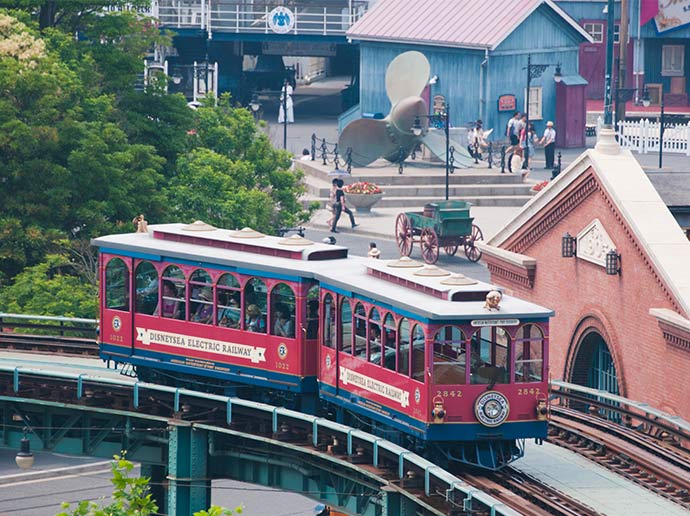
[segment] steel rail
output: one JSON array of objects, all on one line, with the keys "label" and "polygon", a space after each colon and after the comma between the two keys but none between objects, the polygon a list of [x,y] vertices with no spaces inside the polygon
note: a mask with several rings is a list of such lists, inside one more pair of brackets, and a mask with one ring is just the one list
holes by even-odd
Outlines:
[{"label": "steel rail", "polygon": [[[454,506],[472,506],[473,501],[492,515],[517,516],[521,513],[507,506],[489,494],[477,490],[461,479],[408,450],[377,436],[325,419],[287,409],[243,399],[136,381],[132,379],[120,379],[62,372],[49,372],[39,369],[0,365],[0,374],[6,382],[5,396],[16,394],[16,398],[29,399],[34,392],[30,389],[22,390],[23,384],[31,385],[42,382],[66,382],[72,388],[77,402],[90,398],[89,408],[93,408],[95,402],[105,403],[115,396],[89,397],[88,393],[96,389],[105,387],[116,391],[121,397],[125,395],[134,411],[143,408],[142,401],[154,402],[160,406],[164,399],[170,399],[172,411],[180,417],[191,409],[184,404],[193,403],[206,408],[211,402],[217,409],[225,411],[226,424],[231,425],[241,417],[267,422],[272,432],[280,441],[280,434],[293,428],[308,430],[309,444],[313,449],[324,449],[324,442],[333,442],[335,437],[345,444],[346,456],[358,457],[374,468],[396,469],[401,488],[418,487],[424,497],[431,499],[439,492],[444,493],[442,501],[447,505],[445,511]],[[433,508],[429,501],[420,499],[419,507],[440,515],[448,513]],[[416,501],[418,494],[414,492],[405,496]],[[227,428],[211,426],[216,430],[226,432]],[[413,483],[408,480],[412,477],[417,480]]]}]

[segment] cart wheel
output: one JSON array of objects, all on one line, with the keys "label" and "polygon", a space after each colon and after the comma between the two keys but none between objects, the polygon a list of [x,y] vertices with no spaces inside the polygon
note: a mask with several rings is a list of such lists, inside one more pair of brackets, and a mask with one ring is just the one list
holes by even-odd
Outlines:
[{"label": "cart wheel", "polygon": [[446,245],[445,244],[444,249],[447,255],[452,256],[456,254],[459,247],[459,244],[455,243],[452,244]]},{"label": "cart wheel", "polygon": [[395,227],[396,237],[396,242],[401,255],[409,257],[412,251],[413,243],[412,228],[409,219],[405,213],[400,213],[396,219]]},{"label": "cart wheel", "polygon": [[464,246],[465,253],[468,259],[473,262],[477,262],[482,256],[482,252],[475,246],[475,242],[483,240],[483,234],[481,230],[477,225],[473,224],[472,229],[471,235],[467,236],[465,241]]},{"label": "cart wheel", "polygon": [[437,262],[439,255],[439,246],[437,234],[432,228],[424,228],[421,234],[421,238],[420,242],[423,260],[428,264],[433,264]]}]

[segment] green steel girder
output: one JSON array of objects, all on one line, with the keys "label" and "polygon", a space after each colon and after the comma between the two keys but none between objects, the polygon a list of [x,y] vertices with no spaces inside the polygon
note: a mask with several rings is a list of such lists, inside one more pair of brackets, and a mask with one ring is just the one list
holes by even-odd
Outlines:
[{"label": "green steel girder", "polygon": [[168,514],[176,516],[188,516],[198,511],[206,509],[210,506],[211,496],[211,480],[208,474],[208,431],[195,429],[191,423],[182,421],[170,421],[169,457],[168,466],[168,501],[167,510]]}]

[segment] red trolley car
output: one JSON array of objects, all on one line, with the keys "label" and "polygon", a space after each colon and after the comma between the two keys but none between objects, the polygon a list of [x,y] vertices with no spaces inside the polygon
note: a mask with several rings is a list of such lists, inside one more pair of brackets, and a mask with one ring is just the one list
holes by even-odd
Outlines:
[{"label": "red trolley car", "polygon": [[230,231],[196,223],[150,226],[149,232],[107,236],[93,240],[100,250],[101,304],[100,354],[104,359],[134,366],[141,379],[179,385],[193,382],[197,388],[208,388],[332,417],[350,426],[366,425],[368,430],[422,452],[441,463],[460,462],[496,469],[522,455],[522,439],[547,437],[548,324],[552,311],[510,296],[503,296],[498,309],[484,302],[493,286],[406,259],[387,261],[348,256],[347,248],[311,242],[297,236],[286,238],[266,236],[249,229]]}]

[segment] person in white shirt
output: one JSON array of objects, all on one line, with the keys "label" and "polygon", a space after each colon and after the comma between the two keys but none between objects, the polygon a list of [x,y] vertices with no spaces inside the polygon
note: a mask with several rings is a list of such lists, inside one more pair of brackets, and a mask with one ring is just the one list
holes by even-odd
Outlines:
[{"label": "person in white shirt", "polygon": [[[294,123],[294,117],[293,102],[292,98],[293,90],[287,79],[286,79],[282,88],[280,98],[280,102],[278,122],[280,124],[284,123],[285,118],[285,114],[283,108],[285,103],[285,110],[287,113],[287,123]],[[285,95],[287,98],[284,100]]]},{"label": "person in white shirt", "polygon": [[556,132],[553,127],[554,125],[552,121],[548,121],[543,136],[539,143],[544,145],[545,161],[545,169],[553,169],[554,165],[555,143],[556,136]]}]

